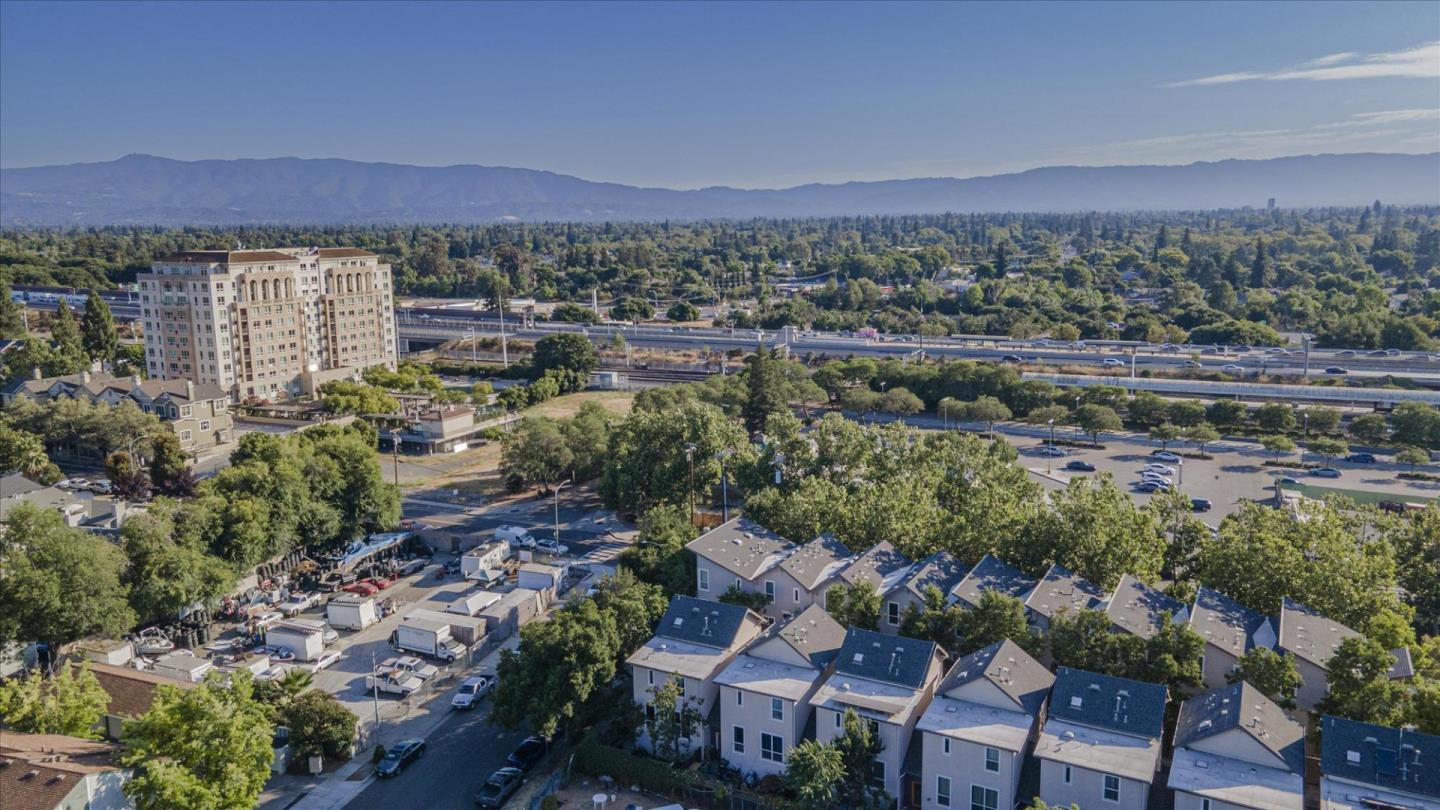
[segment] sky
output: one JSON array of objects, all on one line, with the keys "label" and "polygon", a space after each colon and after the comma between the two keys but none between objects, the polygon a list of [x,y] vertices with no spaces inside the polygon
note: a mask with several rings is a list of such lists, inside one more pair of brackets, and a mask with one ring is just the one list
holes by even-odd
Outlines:
[{"label": "sky", "polygon": [[777,188],[813,182],[998,174],[1049,165],[1169,164],[1327,152],[1440,152],[1440,3],[783,3],[244,3],[4,2],[0,2],[0,167],[108,161],[133,152],[183,159],[299,156],[430,165],[466,163],[544,169],[589,179],[648,186]]}]

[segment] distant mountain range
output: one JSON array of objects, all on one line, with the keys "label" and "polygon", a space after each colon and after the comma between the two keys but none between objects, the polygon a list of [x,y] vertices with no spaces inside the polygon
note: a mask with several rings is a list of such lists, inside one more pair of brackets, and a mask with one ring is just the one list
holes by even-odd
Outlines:
[{"label": "distant mountain range", "polygon": [[823,216],[957,212],[1198,209],[1263,206],[1273,197],[1281,207],[1367,204],[1379,198],[1388,204],[1440,204],[1440,153],[1420,155],[1363,153],[1301,156],[1259,160],[1230,160],[1175,166],[1046,167],[1012,174],[962,179],[936,178],[806,185],[778,190],[746,190],[723,187],[677,190],[595,182],[544,171],[471,165],[428,167],[331,159],[290,158],[184,161],[133,154],[110,162],[0,170],[0,225],[97,225],[123,224],[194,225],[279,223],[314,224],[595,220],[637,220]]}]

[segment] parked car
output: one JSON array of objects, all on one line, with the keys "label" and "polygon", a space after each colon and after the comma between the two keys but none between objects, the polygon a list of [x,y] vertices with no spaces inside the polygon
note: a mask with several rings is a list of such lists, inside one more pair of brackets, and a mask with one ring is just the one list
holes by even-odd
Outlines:
[{"label": "parked car", "polygon": [[1162,461],[1173,462],[1177,463],[1183,461],[1179,455],[1169,451],[1163,450],[1158,451],[1152,451],[1151,456]]},{"label": "parked car", "polygon": [[546,738],[539,736],[529,736],[507,756],[508,764],[523,771],[529,771],[545,754],[548,750],[549,742]]},{"label": "parked car", "polygon": [[1068,454],[1061,448],[1051,445],[1043,445],[1040,449],[1040,455],[1050,457],[1062,457]]},{"label": "parked car", "polygon": [[1349,373],[1347,368],[1336,366],[1329,366],[1324,369],[1324,373],[1335,375],[1344,375]]},{"label": "parked car", "polygon": [[1155,472],[1146,471],[1141,473],[1141,481],[1151,481],[1168,485],[1172,484],[1171,478]]},{"label": "parked car", "polygon": [[1201,512],[1207,512],[1211,510],[1213,506],[1211,500],[1203,498],[1191,498],[1191,505],[1192,511]]},{"label": "parked car", "polygon": [[1091,472],[1095,471],[1096,467],[1091,463],[1080,460],[1072,460],[1065,465],[1064,469],[1072,471]]},{"label": "parked car", "polygon": [[278,605],[280,612],[286,617],[293,617],[304,611],[317,606],[321,600],[321,595],[317,592],[303,592],[297,591],[291,593],[288,599]]},{"label": "parked car", "polygon": [[332,571],[324,576],[320,581],[319,586],[321,590],[330,593],[334,593],[346,589],[346,587],[356,582],[358,577],[353,573],[347,572]]},{"label": "parked car", "polygon": [[389,587],[393,584],[393,580],[382,576],[376,576],[368,579],[367,581],[379,590],[383,590]]},{"label": "parked car", "polygon": [[428,558],[422,557],[417,557],[400,563],[397,567],[396,572],[398,576],[405,576],[416,573],[424,569],[430,562]]},{"label": "parked car", "polygon": [[1348,455],[1345,460],[1352,463],[1368,464],[1372,464],[1376,463],[1376,458],[1373,454],[1365,452],[1358,452]]},{"label": "parked car", "polygon": [[474,797],[474,802],[478,807],[487,808],[501,808],[507,800],[519,788],[523,781],[523,771],[515,767],[505,767],[494,772]]},{"label": "parked car", "polygon": [[526,528],[512,525],[500,525],[495,531],[495,536],[498,541],[508,542],[512,548],[518,549],[523,548],[533,548],[535,544],[535,539]]},{"label": "parked car", "polygon": [[268,656],[271,661],[276,662],[288,662],[293,661],[295,657],[295,653],[290,648],[271,646],[262,646],[257,651]]},{"label": "parked car", "polygon": [[1137,492],[1152,493],[1159,491],[1166,491],[1170,488],[1168,484],[1159,481],[1151,480],[1143,480],[1135,483],[1134,488]]},{"label": "parked car", "polygon": [[1282,476],[1277,479],[1277,485],[1299,485],[1299,480],[1291,476]]},{"label": "parked car", "polygon": [[424,740],[408,739],[399,742],[386,751],[384,758],[377,764],[375,772],[378,777],[390,777],[398,775],[405,767],[423,757],[426,746]]},{"label": "parked car", "polygon": [[1310,475],[1325,478],[1339,478],[1343,475],[1341,471],[1332,467],[1321,467],[1310,470]]},{"label": "parked car", "polygon": [[479,701],[485,695],[493,688],[495,680],[487,676],[471,676],[462,682],[452,700],[452,707],[458,709],[472,709]]},{"label": "parked car", "polygon": [[317,672],[330,666],[341,657],[340,652],[333,650],[327,650],[318,655],[315,660],[306,665],[306,669],[312,673]]},{"label": "parked car", "polygon": [[345,586],[342,590],[354,594],[362,596],[372,596],[378,593],[380,589],[368,580],[361,580]]},{"label": "parked car", "polygon": [[1167,465],[1156,463],[1149,463],[1143,469],[1142,471],[1158,473],[1164,475],[1175,475],[1176,471],[1173,467]]},{"label": "parked car", "polygon": [[557,556],[562,556],[568,553],[569,549],[566,545],[559,543],[552,538],[537,540],[534,550]]}]

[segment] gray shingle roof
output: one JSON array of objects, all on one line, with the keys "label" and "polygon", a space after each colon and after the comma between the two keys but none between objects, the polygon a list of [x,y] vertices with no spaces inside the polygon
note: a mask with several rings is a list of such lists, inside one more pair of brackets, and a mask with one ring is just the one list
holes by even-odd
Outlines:
[{"label": "gray shingle roof", "polygon": [[812,590],[839,570],[844,562],[854,555],[841,541],[830,535],[824,534],[801,546],[779,563],[780,567],[792,576],[800,585],[808,590]]},{"label": "gray shingle roof", "polygon": [[734,642],[748,611],[745,607],[725,603],[705,601],[685,596],[674,597],[656,629],[657,636],[718,648],[727,648]]},{"label": "gray shingle roof", "polygon": [[837,660],[837,672],[848,675],[915,689],[924,684],[938,647],[932,642],[900,636],[891,636],[853,627],[848,630]]},{"label": "gray shingle roof", "polygon": [[703,534],[685,547],[692,552],[725,568],[745,580],[751,580],[772,565],[778,563],[782,555],[790,551],[793,545],[777,534],[743,517],[738,517]]},{"label": "gray shingle roof", "polygon": [[1139,737],[1159,739],[1162,734],[1167,693],[1164,686],[1062,667],[1057,671],[1048,711],[1050,717]]},{"label": "gray shingle roof", "polygon": [[1025,594],[1034,587],[1036,581],[1017,569],[1003,562],[988,553],[952,590],[950,595],[972,607],[978,605],[981,592],[987,590],[995,590],[1008,595],[1023,599]]},{"label": "gray shingle roof", "polygon": [[1268,617],[1244,606],[1227,596],[1205,586],[1200,586],[1189,619],[1190,627],[1209,643],[1237,657],[1242,656],[1254,646],[1253,639],[1255,633],[1269,621]]},{"label": "gray shingle roof", "polygon": [[908,569],[913,563],[910,559],[901,554],[888,542],[881,542],[860,555],[839,573],[840,578],[848,584],[855,584],[861,581],[869,581],[882,595],[890,584],[889,580],[904,569]]},{"label": "gray shingle roof", "polygon": [[944,692],[982,678],[989,681],[1017,703],[1017,707],[1032,715],[1038,713],[1055,680],[1055,676],[1045,667],[1012,641],[1005,639],[974,652],[957,661],[936,691]]},{"label": "gray shingle roof", "polygon": [[0,498],[10,498],[45,489],[45,485],[37,483],[17,473],[11,473],[0,476]]},{"label": "gray shingle roof", "polygon": [[1291,772],[1304,775],[1304,728],[1288,717],[1283,709],[1248,683],[1240,682],[1187,700],[1181,705],[1173,740],[1174,747],[1184,747],[1212,736],[1238,728],[1285,762]]},{"label": "gray shingle roof", "polygon": [[1147,585],[1127,573],[1117,586],[1106,608],[1106,613],[1116,627],[1146,639],[1151,638],[1159,627],[1162,613],[1169,612],[1176,622],[1183,622],[1186,617],[1186,608],[1182,603]]},{"label": "gray shingle roof", "polygon": [[1051,619],[1063,609],[1072,613],[1097,607],[1105,600],[1105,592],[1099,587],[1059,565],[1054,563],[1025,599],[1025,607],[1037,614]]},{"label": "gray shingle roof", "polygon": [[845,639],[845,629],[817,604],[812,604],[799,614],[771,630],[801,655],[807,657],[815,668],[823,669],[835,658]]},{"label": "gray shingle roof", "polygon": [[1287,597],[1282,602],[1278,634],[1278,647],[1323,668],[1341,641],[1360,634],[1343,625],[1325,617],[1305,606],[1291,600]]},{"label": "gray shingle roof", "polygon": [[1321,771],[1324,776],[1338,777],[1395,791],[1440,799],[1440,736],[1364,723],[1327,715],[1322,718],[1321,733]]},{"label": "gray shingle roof", "polygon": [[903,585],[917,597],[923,599],[927,588],[932,586],[938,589],[942,595],[947,594],[962,580],[969,570],[968,566],[948,552],[941,551],[930,555],[919,561],[905,579]]}]

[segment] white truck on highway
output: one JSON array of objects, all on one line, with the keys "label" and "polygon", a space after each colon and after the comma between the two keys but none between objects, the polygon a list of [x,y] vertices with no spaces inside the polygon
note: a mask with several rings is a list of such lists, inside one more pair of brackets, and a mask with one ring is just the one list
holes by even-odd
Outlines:
[{"label": "white truck on highway", "polygon": [[451,628],[448,623],[425,618],[407,617],[392,635],[392,644],[399,650],[421,654],[441,660],[447,663],[452,662],[465,653],[465,647],[451,637]]}]

